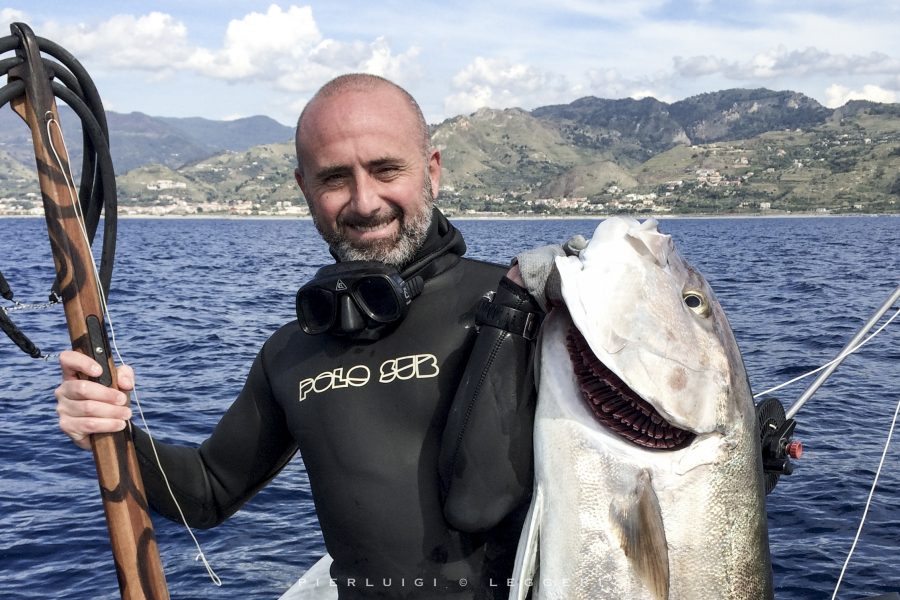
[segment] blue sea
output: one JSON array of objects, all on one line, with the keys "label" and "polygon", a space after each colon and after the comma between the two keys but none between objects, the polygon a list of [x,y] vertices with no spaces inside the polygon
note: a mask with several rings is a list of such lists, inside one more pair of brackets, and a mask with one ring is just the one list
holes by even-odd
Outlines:
[{"label": "blue sea", "polygon": [[[201,442],[239,390],[253,357],[270,332],[294,317],[294,293],[329,257],[309,220],[161,220],[121,220],[110,306],[119,349],[135,370],[146,418],[159,440],[186,443]],[[754,390],[762,390],[814,368],[833,358],[900,282],[900,217],[830,217],[826,218],[665,219],[660,226],[713,285],[735,330]],[[77,450],[57,428],[53,391],[59,380],[58,365],[26,357],[4,338],[0,340],[0,599],[115,599],[118,593],[91,454]],[[798,415],[797,436],[806,448],[793,476],[783,478],[767,502],[777,599],[829,599],[859,523],[900,394],[900,318],[843,364]],[[224,585],[212,586],[183,527],[153,518],[173,599],[275,599],[324,551],[302,462],[299,458],[225,525],[196,533]],[[862,535],[838,597],[846,600],[900,590],[900,450],[895,443],[888,453]],[[0,224],[0,268],[22,302],[42,302],[54,277],[43,219],[1,219]],[[563,240],[573,233],[590,234],[598,222],[589,220],[457,221],[469,244],[469,256],[505,262],[519,249]],[[12,313],[15,320],[45,352],[57,352],[69,344],[60,307],[55,310]],[[805,388],[808,379],[777,394],[789,405]]]}]

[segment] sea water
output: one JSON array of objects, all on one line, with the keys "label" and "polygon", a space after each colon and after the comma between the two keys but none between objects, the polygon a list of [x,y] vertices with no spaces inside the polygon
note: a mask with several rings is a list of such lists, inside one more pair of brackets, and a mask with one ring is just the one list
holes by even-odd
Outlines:
[{"label": "sea water", "polygon": [[[137,371],[140,396],[147,420],[158,440],[199,444],[239,391],[254,356],[271,331],[294,318],[294,293],[330,257],[310,221],[302,220],[121,220],[110,304],[118,347]],[[664,219],[660,229],[674,236],[678,249],[710,280],[736,332],[754,391],[765,389],[816,367],[833,358],[900,282],[900,217],[831,217],[811,218]],[[114,599],[119,597],[91,455],[76,449],[57,428],[53,391],[59,380],[58,365],[30,359],[0,337],[0,598]],[[843,364],[799,414],[796,438],[803,441],[806,453],[767,499],[776,599],[829,598],[859,523],[900,393],[900,318]],[[210,583],[184,528],[155,516],[156,533],[173,599],[272,599],[283,591],[325,551],[302,462],[298,457],[267,487],[224,525],[196,533],[224,585],[220,589]],[[856,599],[900,589],[900,448],[890,448],[867,520],[839,598]],[[462,220],[456,222],[468,241],[468,256],[505,263],[520,249],[561,241],[578,232],[589,237],[597,220]],[[54,277],[43,219],[0,219],[0,267],[21,302],[43,302]],[[53,310],[11,313],[15,321],[47,353],[57,352],[69,344],[60,307]],[[808,379],[776,394],[788,405],[804,390]]]}]

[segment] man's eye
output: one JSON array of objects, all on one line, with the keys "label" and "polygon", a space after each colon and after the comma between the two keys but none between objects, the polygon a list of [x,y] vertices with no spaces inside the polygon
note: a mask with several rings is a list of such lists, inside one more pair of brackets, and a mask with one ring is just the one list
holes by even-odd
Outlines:
[{"label": "man's eye", "polygon": [[345,176],[338,174],[324,176],[321,180],[322,185],[329,187],[337,187],[343,184],[345,180]]},{"label": "man's eye", "polygon": [[376,169],[374,174],[378,178],[382,180],[389,180],[394,178],[399,175],[400,171],[399,167],[393,166],[383,166]]}]

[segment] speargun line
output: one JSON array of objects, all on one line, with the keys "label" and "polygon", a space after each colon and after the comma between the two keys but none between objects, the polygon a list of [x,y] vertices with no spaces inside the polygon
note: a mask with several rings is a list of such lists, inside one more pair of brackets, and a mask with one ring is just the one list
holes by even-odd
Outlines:
[{"label": "speargun line", "polygon": [[792,418],[842,362],[848,356],[857,348],[859,343],[881,318],[900,298],[900,286],[898,286],[883,304],[840,352],[838,356],[809,386],[786,412],[786,418]]}]

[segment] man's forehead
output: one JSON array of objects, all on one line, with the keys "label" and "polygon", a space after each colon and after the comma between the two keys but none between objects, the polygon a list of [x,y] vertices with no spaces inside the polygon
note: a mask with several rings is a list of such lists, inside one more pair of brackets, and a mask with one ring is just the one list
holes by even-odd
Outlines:
[{"label": "man's forehead", "polygon": [[350,90],[314,100],[304,115],[298,135],[306,160],[320,164],[333,162],[319,153],[337,152],[341,154],[351,146],[356,150],[364,150],[371,159],[403,155],[409,152],[419,153],[419,129],[416,117],[404,96],[389,88]]},{"label": "man's forehead", "polygon": [[360,116],[376,116],[382,114],[388,114],[395,118],[401,118],[414,123],[416,119],[413,109],[405,96],[398,89],[385,85],[376,86],[356,87],[346,89],[324,96],[314,98],[307,107],[301,126],[301,131],[320,125],[323,117],[348,117],[355,113]]}]

